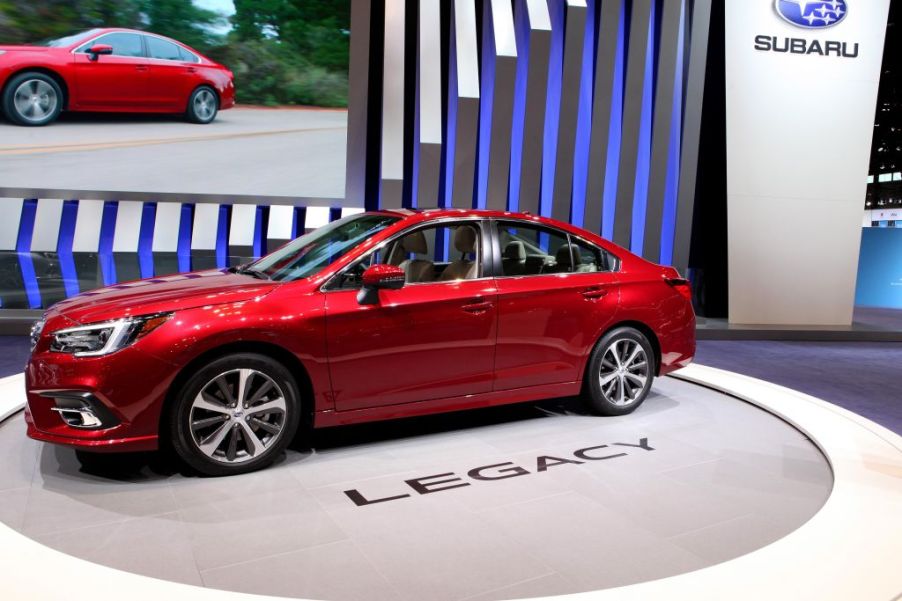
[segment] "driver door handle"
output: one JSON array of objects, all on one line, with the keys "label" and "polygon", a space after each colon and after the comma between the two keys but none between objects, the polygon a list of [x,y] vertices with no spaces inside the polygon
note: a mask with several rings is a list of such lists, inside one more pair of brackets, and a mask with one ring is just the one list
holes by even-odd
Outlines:
[{"label": "driver door handle", "polygon": [[139,65],[135,67],[136,71],[145,72],[149,70],[149,67],[144,65]]},{"label": "driver door handle", "polygon": [[602,298],[606,296],[609,292],[607,288],[599,286],[594,286],[585,289],[581,291],[582,296],[588,300],[597,300]]},{"label": "driver door handle", "polygon": [[477,301],[470,303],[466,304],[462,307],[464,311],[474,314],[481,314],[487,311],[493,307],[493,303],[488,301]]}]

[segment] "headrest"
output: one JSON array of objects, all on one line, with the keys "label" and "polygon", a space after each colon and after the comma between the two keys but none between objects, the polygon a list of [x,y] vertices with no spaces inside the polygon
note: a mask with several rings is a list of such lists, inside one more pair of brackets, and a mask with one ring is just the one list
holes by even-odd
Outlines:
[{"label": "headrest", "polygon": [[[577,246],[570,244],[563,244],[556,252],[555,258],[557,266],[565,266],[569,268],[580,265],[581,257]],[[571,256],[571,250],[572,252],[572,259]]]},{"label": "headrest", "polygon": [[503,258],[506,259],[521,261],[525,261],[527,255],[525,245],[522,241],[510,241],[505,247],[503,253]]},{"label": "headrest", "polygon": [[407,235],[402,240],[402,246],[405,252],[417,254],[428,254],[428,245],[423,231],[418,231]]},{"label": "headrest", "polygon": [[454,246],[457,251],[463,253],[472,253],[476,251],[476,229],[473,227],[468,225],[466,226],[460,226],[455,229],[454,238]]}]

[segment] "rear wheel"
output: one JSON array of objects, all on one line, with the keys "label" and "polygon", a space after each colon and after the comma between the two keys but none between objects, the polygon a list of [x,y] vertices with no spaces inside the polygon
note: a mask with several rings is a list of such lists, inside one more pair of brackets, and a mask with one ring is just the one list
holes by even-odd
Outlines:
[{"label": "rear wheel", "polygon": [[222,357],[199,369],[180,389],[170,415],[169,430],[173,449],[184,462],[202,474],[218,476],[249,472],[268,466],[283,452],[296,433],[300,419],[301,405],[295,379],[282,364],[264,355],[242,353]]},{"label": "rear wheel", "polygon": [[59,85],[53,78],[46,74],[38,72],[28,72],[17,75],[10,80],[4,90],[2,102],[4,112],[13,123],[25,126],[43,126],[51,123],[57,119],[63,108],[63,93]]},{"label": "rear wheel", "polygon": [[193,123],[202,124],[208,124],[215,120],[219,109],[219,102],[218,97],[213,89],[206,86],[202,86],[195,90],[190,97],[186,115],[188,120]]},{"label": "rear wheel", "polygon": [[651,387],[655,372],[655,363],[654,354],[650,343],[644,334],[634,328],[622,327],[607,333],[601,340],[593,352],[587,367],[585,400],[591,411],[604,415],[621,415],[633,412],[645,399]]}]

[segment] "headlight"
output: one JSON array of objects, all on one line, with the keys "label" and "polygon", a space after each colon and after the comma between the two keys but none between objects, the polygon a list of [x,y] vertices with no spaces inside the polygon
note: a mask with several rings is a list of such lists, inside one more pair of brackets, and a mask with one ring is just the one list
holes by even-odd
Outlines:
[{"label": "headlight", "polygon": [[171,313],[125,318],[118,320],[64,329],[53,333],[50,351],[73,354],[77,357],[83,357],[107,355],[128,346],[162,325],[172,317]]},{"label": "headlight", "polygon": [[30,331],[30,350],[33,352],[40,338],[46,320],[42,319],[33,324]]},{"label": "headlight", "polygon": [[0,51],[0,56],[4,55],[6,52],[7,51],[1,50]]}]

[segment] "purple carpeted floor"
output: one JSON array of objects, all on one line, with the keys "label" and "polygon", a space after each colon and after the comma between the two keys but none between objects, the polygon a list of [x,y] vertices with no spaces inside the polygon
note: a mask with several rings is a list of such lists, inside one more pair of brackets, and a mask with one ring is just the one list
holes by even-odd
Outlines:
[{"label": "purple carpeted floor", "polygon": [[[697,363],[748,375],[795,389],[836,404],[875,421],[902,435],[902,396],[894,379],[896,375],[902,376],[902,343],[861,343],[742,341],[700,341],[698,345]],[[29,349],[28,338],[21,336],[0,336],[0,377],[21,372],[27,360]]]},{"label": "purple carpeted floor", "polygon": [[699,341],[696,359],[697,363],[740,373],[795,389],[835,404],[868,418],[902,435],[902,396],[894,379],[897,374],[902,375],[902,343],[806,342],[762,341]]}]

